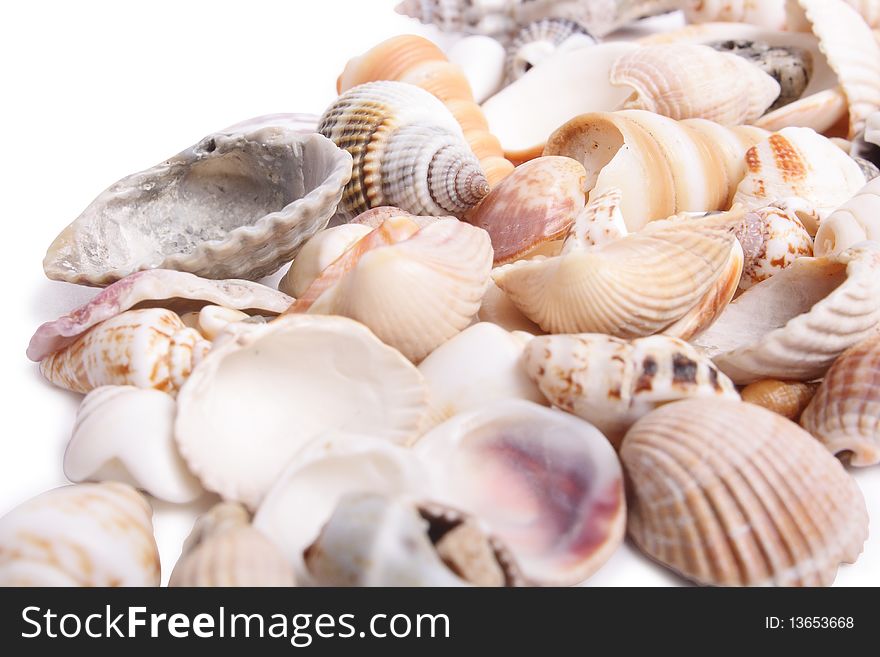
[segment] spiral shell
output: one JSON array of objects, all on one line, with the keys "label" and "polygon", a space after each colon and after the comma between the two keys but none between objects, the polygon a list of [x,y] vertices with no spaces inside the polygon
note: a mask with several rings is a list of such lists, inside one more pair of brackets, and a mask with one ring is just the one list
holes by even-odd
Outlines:
[{"label": "spiral shell", "polygon": [[[797,20],[791,26],[786,11],[787,0],[687,0],[684,9],[688,21],[698,23],[722,21],[749,23],[777,30],[798,28]],[[880,27],[880,0],[845,0],[845,2],[858,12],[869,26],[873,28]]]},{"label": "spiral shell", "polygon": [[506,79],[508,83],[518,79],[534,66],[558,50],[564,48],[584,47],[597,44],[597,41],[584,26],[575,21],[564,18],[544,18],[533,22],[523,27],[508,45],[506,53],[505,70]]},{"label": "spiral shell", "polygon": [[808,257],[813,255],[813,241],[806,229],[794,213],[785,209],[772,206],[768,206],[746,214],[736,234],[744,252],[744,266],[738,289],[745,290],[770,277],[789,266],[799,257]]},{"label": "spiral shell", "polygon": [[776,379],[764,379],[750,384],[743,389],[741,393],[742,400],[768,409],[792,421],[797,421],[813,397],[819,384],[793,381],[784,381]]},{"label": "spiral shell", "polygon": [[866,240],[880,242],[880,178],[875,178],[869,182],[852,197],[822,221],[816,234],[814,249],[816,255],[821,256],[837,253]]}]

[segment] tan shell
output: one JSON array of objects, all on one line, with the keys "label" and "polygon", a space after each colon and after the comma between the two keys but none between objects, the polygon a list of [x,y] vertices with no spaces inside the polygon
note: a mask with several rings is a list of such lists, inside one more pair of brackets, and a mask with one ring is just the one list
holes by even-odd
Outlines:
[{"label": "tan shell", "polygon": [[797,425],[761,407],[731,400],[701,399],[678,402],[662,407],[637,422],[625,437],[620,452],[630,485],[629,535],[646,554],[697,583],[730,586],[778,585],[787,586],[824,586],[832,584],[840,562],[855,562],[866,540],[868,518],[864,499],[857,485],[838,461]]},{"label": "tan shell", "polygon": [[814,247],[815,255],[820,256],[839,252],[866,240],[880,242],[880,176],[870,181],[851,198],[829,215],[820,225],[816,234]]},{"label": "tan shell", "polygon": [[827,447],[834,454],[847,453],[849,464],[856,466],[866,466],[880,463],[880,334],[875,334],[843,353],[834,363],[801,418],[801,425]]},{"label": "tan shell", "polygon": [[788,419],[796,422],[813,397],[819,384],[794,381],[786,381],[775,379],[764,379],[750,384],[741,391],[742,400],[768,409]]}]

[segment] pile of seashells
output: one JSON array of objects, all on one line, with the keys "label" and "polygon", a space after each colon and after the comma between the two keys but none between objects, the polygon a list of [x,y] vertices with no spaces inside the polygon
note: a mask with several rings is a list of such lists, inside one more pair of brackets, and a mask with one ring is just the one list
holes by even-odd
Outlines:
[{"label": "pile of seashells", "polygon": [[[169,580],[172,586],[249,585],[574,585],[599,569],[627,536],[651,558],[696,583],[714,585],[829,585],[842,562],[855,562],[868,535],[863,494],[846,468],[880,464],[880,0],[565,0],[404,0],[399,11],[461,36],[446,53],[425,37],[399,35],[350,60],[337,80],[338,98],[320,117],[296,114],[260,117],[209,135],[173,158],[113,184],[56,238],[43,263],[51,279],[104,287],[91,302],[37,329],[26,352],[52,384],[84,395],[63,464],[72,485],[33,498],[0,519],[0,583],[7,585],[159,585],[159,562],[146,495],[183,504],[210,492],[223,500],[198,521]],[[615,39],[615,31],[645,16],[682,9],[691,24],[681,30]],[[292,262],[277,289],[256,282]]]}]

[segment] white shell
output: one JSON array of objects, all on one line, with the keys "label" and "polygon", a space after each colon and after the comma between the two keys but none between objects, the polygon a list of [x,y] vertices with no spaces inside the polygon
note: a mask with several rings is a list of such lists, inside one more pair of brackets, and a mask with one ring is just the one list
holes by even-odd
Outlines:
[{"label": "white shell", "polygon": [[483,298],[477,317],[479,321],[493,323],[508,331],[519,331],[535,335],[543,334],[542,329],[522,313],[510,299],[507,294],[498,287],[491,279]]},{"label": "white shell", "polygon": [[508,45],[506,50],[505,77],[508,83],[520,78],[529,70],[558,51],[569,50],[596,45],[597,41],[582,25],[569,19],[549,18],[535,21],[523,27]]},{"label": "white shell", "polygon": [[295,297],[302,296],[311,284],[328,266],[348,249],[372,230],[371,226],[350,223],[324,229],[305,243],[288,271],[279,283],[279,290]]},{"label": "white shell", "polygon": [[289,315],[263,325],[242,323],[232,324],[195,371],[179,394],[175,433],[182,456],[207,489],[255,508],[294,454],[311,439],[328,432],[359,432],[404,445],[415,439],[426,411],[427,393],[422,376],[400,353],[379,341],[365,326],[344,318],[313,315]]},{"label": "white shell", "polygon": [[787,24],[786,0],[686,0],[682,3],[688,22],[701,23],[717,21],[724,21],[748,23],[775,30],[784,30]]},{"label": "white shell", "polygon": [[850,199],[829,215],[821,224],[816,235],[814,249],[815,255],[820,256],[839,252],[866,240],[880,242],[880,178],[875,178],[869,182]]},{"label": "white shell", "polygon": [[593,250],[626,236],[628,232],[621,209],[622,199],[622,191],[617,188],[611,188],[606,191],[595,196],[578,215],[563,243],[562,253]]},{"label": "white shell", "polygon": [[196,499],[204,492],[198,481],[190,472],[178,453],[173,434],[175,400],[166,393],[129,386],[102,386],[89,393],[82,402],[64,458],[64,473],[72,481],[119,481],[143,490],[156,497],[174,503],[187,503]]},{"label": "white shell", "polygon": [[157,587],[160,582],[159,555],[151,523],[152,510],[146,500],[128,485],[115,483],[81,484],[53,489],[24,502],[0,519],[0,586],[96,586]]},{"label": "white shell", "polygon": [[807,230],[794,212],[783,208],[768,206],[746,214],[736,234],[744,252],[744,264],[739,289],[745,290],[770,277],[789,266],[799,257],[808,257],[813,255],[813,241]]},{"label": "white shell", "polygon": [[449,60],[461,68],[469,83],[476,103],[481,103],[495,93],[501,87],[504,77],[505,48],[496,40],[489,37],[478,35],[472,35],[459,40],[449,49],[448,53]]},{"label": "white shell", "polygon": [[209,340],[214,340],[229,324],[246,320],[250,317],[248,314],[235,309],[212,305],[202,307],[199,313],[197,322],[199,331]]}]

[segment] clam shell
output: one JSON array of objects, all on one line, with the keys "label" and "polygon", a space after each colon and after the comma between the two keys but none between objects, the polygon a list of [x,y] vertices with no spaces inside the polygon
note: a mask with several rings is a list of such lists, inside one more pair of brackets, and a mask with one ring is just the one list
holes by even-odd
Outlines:
[{"label": "clam shell", "polygon": [[562,18],[542,18],[523,27],[507,46],[504,67],[506,81],[510,83],[520,78],[533,67],[553,54],[565,44],[567,48],[594,46],[597,41],[584,26],[573,20]]},{"label": "clam shell", "polygon": [[348,249],[372,231],[373,227],[356,223],[349,223],[323,230],[305,243],[286,274],[279,283],[279,290],[294,297],[302,296],[308,288],[320,275],[322,271],[328,267]]},{"label": "clam shell", "polygon": [[840,354],[875,332],[880,321],[880,243],[865,242],[840,253],[817,258],[799,258],[789,267],[746,291],[730,304],[721,317],[694,342],[706,350],[721,370],[737,384],[746,384],[766,378],[808,381],[822,376]]},{"label": "clam shell", "polygon": [[102,385],[131,385],[141,388],[150,388],[175,394],[195,366],[210,349],[210,343],[195,330],[185,326],[178,315],[172,311],[160,308],[125,311],[95,325],[62,349],[47,356],[40,362],[40,370],[44,377],[56,386],[84,394]]},{"label": "clam shell", "polygon": [[272,273],[294,256],[303,241],[325,227],[334,212],[351,173],[351,158],[321,135],[303,133],[275,125],[251,130],[213,133],[183,152],[150,169],[125,177],[103,192],[51,243],[43,263],[48,278],[82,284],[106,285],[139,270],[158,268],[180,270],[215,279],[241,278],[254,280]]},{"label": "clam shell", "polygon": [[64,473],[72,482],[93,481],[119,481],[143,490],[160,499],[175,503],[187,503],[199,498],[204,491],[198,481],[189,471],[179,454],[173,436],[175,401],[170,395],[159,391],[128,386],[102,386],[91,391],[81,403],[64,459]]},{"label": "clam shell", "polygon": [[784,381],[776,379],[764,379],[748,385],[741,392],[742,400],[768,409],[792,421],[797,421],[815,394],[819,383],[808,383],[793,381]]},{"label": "clam shell", "polygon": [[172,304],[181,312],[205,304],[215,304],[232,309],[259,311],[268,314],[280,314],[295,300],[262,284],[241,280],[216,280],[204,279],[189,273],[157,269],[132,274],[108,286],[87,303],[55,320],[41,325],[31,339],[27,352],[28,358],[39,361],[67,346],[93,326],[141,304],[163,302],[163,306]]},{"label": "clam shell", "polygon": [[880,463],[880,334],[875,334],[844,352],[833,364],[801,417],[801,425],[828,448],[832,454],[846,453],[849,464],[856,466],[866,466]]},{"label": "clam shell", "polygon": [[876,178],[869,182],[852,197],[823,220],[816,234],[814,249],[817,256],[834,254],[866,240],[880,242],[880,179]]},{"label": "clam shell", "polygon": [[449,49],[448,54],[449,61],[459,67],[466,78],[473,93],[473,101],[480,104],[499,90],[503,83],[505,72],[505,49],[498,41],[492,38],[480,35],[472,35],[458,41]]},{"label": "clam shell", "polygon": [[625,509],[622,474],[612,447],[597,429],[580,419],[521,400],[506,400],[458,415],[424,435],[413,448],[431,470],[435,499],[473,514],[507,545],[528,581],[541,585],[571,585],[585,580],[605,562],[622,541]]},{"label": "clam shell", "polygon": [[179,394],[175,434],[180,451],[191,470],[207,489],[218,493],[226,500],[239,501],[254,509],[294,454],[311,439],[330,431],[357,431],[403,445],[415,439],[426,411],[427,393],[422,376],[400,353],[382,343],[362,324],[340,317],[287,315],[266,324],[235,323],[199,365]]},{"label": "clam shell", "polygon": [[629,535],[647,555],[699,584],[752,586],[760,585],[806,586],[831,585],[840,562],[855,562],[867,536],[867,514],[864,499],[858,487],[839,462],[798,426],[763,408],[742,402],[716,399],[685,400],[664,406],[638,421],[626,435],[619,453],[630,485]]},{"label": "clam shell", "polygon": [[769,206],[746,213],[742,223],[735,233],[743,248],[745,260],[741,278],[739,282],[739,289],[745,290],[769,278],[789,266],[799,257],[808,257],[813,255],[813,241],[806,229],[794,213],[785,209]]},{"label": "clam shell", "polygon": [[157,587],[160,582],[160,566],[158,549],[153,534],[150,506],[144,498],[129,486],[116,482],[65,486],[48,491],[21,504],[0,519],[0,586],[50,586]]},{"label": "clam shell", "polygon": [[720,397],[740,399],[730,379],[716,369],[712,361],[682,340],[660,335],[628,341],[600,334],[537,336],[529,342],[524,351],[525,370],[551,404],[592,423],[616,446],[633,423],[660,405],[677,400],[694,397]]}]

